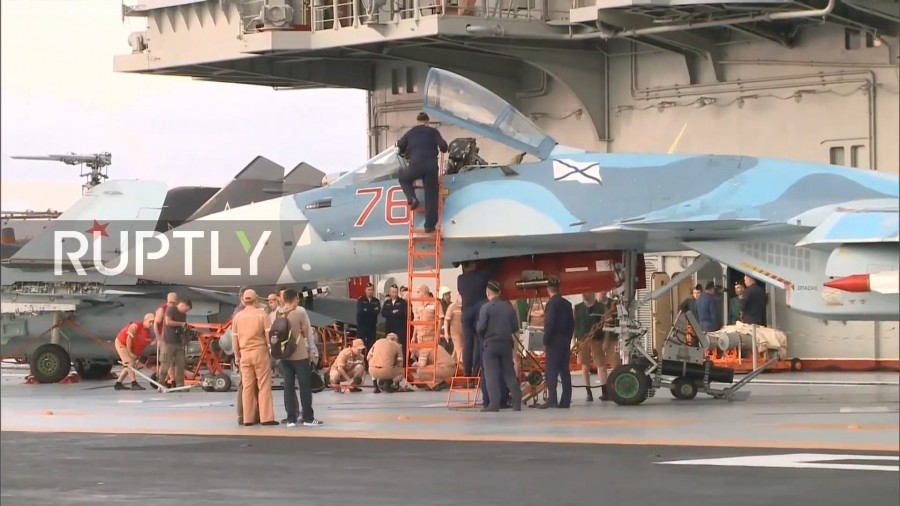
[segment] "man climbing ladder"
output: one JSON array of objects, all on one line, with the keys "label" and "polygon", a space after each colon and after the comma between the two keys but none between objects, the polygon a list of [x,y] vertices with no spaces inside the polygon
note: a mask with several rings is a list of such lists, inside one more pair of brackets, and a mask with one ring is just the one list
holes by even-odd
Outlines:
[{"label": "man climbing ladder", "polygon": [[433,233],[437,225],[439,212],[440,184],[440,169],[438,161],[438,152],[447,153],[448,145],[438,130],[428,125],[430,118],[426,113],[422,112],[416,117],[417,125],[405,133],[397,143],[400,155],[409,161],[408,168],[399,176],[399,182],[410,206],[411,210],[415,211],[419,204],[413,185],[415,181],[422,180],[425,204],[425,214],[424,229],[425,233]]}]

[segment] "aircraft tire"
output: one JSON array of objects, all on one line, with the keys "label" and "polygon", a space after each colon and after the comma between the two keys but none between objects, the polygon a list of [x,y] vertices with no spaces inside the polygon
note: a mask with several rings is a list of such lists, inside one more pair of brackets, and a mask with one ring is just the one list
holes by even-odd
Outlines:
[{"label": "aircraft tire", "polygon": [[57,383],[65,378],[69,375],[72,366],[70,357],[66,349],[56,344],[48,343],[38,347],[31,356],[29,362],[31,374],[35,379],[39,383],[45,384],[50,383]]},{"label": "aircraft tire", "polygon": [[77,372],[81,379],[88,380],[101,380],[106,378],[111,373],[113,366],[112,364],[97,363],[91,363],[90,361],[76,360],[74,365]]},{"label": "aircraft tire", "polygon": [[326,381],[318,371],[314,370],[311,373],[311,389],[313,393],[317,393],[321,392],[325,390],[327,386]]},{"label": "aircraft tire", "polygon": [[695,382],[684,378],[677,378],[673,383],[671,390],[672,395],[677,399],[682,400],[691,400],[695,398],[698,392],[697,386]]},{"label": "aircraft tire", "polygon": [[616,404],[626,406],[639,405],[649,397],[650,379],[643,371],[638,369],[631,365],[621,365],[613,370],[609,375],[607,382],[609,388],[608,395]]},{"label": "aircraft tire", "polygon": [[232,385],[232,381],[230,376],[227,373],[221,372],[213,375],[212,385],[215,392],[230,392]]},{"label": "aircraft tire", "polygon": [[214,388],[215,379],[214,375],[210,374],[206,374],[201,378],[201,382],[200,384],[202,389],[206,392],[211,392],[215,391]]}]

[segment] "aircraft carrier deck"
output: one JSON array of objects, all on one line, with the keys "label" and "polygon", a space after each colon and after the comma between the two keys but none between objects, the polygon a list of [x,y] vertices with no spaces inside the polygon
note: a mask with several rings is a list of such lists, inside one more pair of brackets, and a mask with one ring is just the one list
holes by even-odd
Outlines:
[{"label": "aircraft carrier deck", "polygon": [[[729,506],[759,505],[773,497],[793,504],[844,505],[851,496],[857,506],[900,503],[900,420],[897,375],[888,373],[841,374],[839,380],[857,385],[828,385],[835,375],[810,373],[779,374],[776,379],[808,384],[750,384],[749,398],[730,402],[699,398],[691,402],[677,401],[664,391],[637,408],[619,407],[610,402],[585,403],[582,389],[575,388],[572,409],[490,413],[446,409],[447,392],[337,394],[329,390],[314,395],[315,415],[326,423],[320,428],[240,427],[235,422],[234,393],[113,392],[111,381],[33,386],[21,385],[26,371],[5,365],[2,386],[3,505],[82,504],[170,504],[175,497],[188,504],[245,505],[282,505],[286,504],[419,506],[471,504],[488,505],[563,505],[602,504],[691,506],[712,497]],[[276,417],[284,416],[280,391],[274,393]]]}]

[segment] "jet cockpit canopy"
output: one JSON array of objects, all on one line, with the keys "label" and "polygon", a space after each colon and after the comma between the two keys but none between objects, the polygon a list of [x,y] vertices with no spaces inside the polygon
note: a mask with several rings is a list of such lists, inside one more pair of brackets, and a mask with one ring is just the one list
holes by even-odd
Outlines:
[{"label": "jet cockpit canopy", "polygon": [[480,85],[459,75],[433,67],[428,73],[425,86],[423,110],[430,115],[432,119],[450,123],[510,147],[520,152],[525,152],[541,159],[546,159],[558,143],[545,133],[525,116],[504,100]]},{"label": "jet cockpit canopy", "polygon": [[390,180],[398,178],[401,171],[405,169],[406,165],[406,160],[400,156],[397,146],[393,146],[383,151],[372,158],[360,167],[352,171],[345,173],[335,180],[328,183],[329,187],[341,187],[352,186]]}]

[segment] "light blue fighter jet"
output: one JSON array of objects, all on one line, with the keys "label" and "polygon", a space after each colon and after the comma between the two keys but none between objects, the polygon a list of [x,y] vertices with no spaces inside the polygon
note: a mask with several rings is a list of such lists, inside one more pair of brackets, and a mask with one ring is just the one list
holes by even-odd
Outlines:
[{"label": "light blue fighter jet", "polygon": [[[457,156],[449,158],[443,184],[445,196],[441,228],[443,268],[474,259],[509,259],[541,254],[568,255],[580,252],[612,251],[641,253],[690,250],[787,291],[787,303],[797,311],[822,319],[853,320],[899,320],[897,287],[881,281],[875,291],[859,279],[891,279],[898,271],[898,175],[822,164],[742,156],[702,155],[602,154],[561,146],[505,101],[466,78],[433,68],[426,79],[424,109],[433,120],[450,123],[534,157],[536,161],[507,165],[488,164],[478,156],[473,139],[455,139]],[[212,260],[195,257],[191,285],[282,284],[404,270],[407,265],[409,211],[397,179],[406,164],[393,147],[375,156],[360,168],[330,180],[326,186],[211,215],[168,232],[215,228],[227,236],[244,234],[247,246],[220,252],[219,265],[244,266],[242,279],[212,273]],[[171,239],[168,256],[146,264],[144,278],[184,284],[178,247],[184,242]],[[259,248],[248,280],[246,255],[256,240]]]}]

